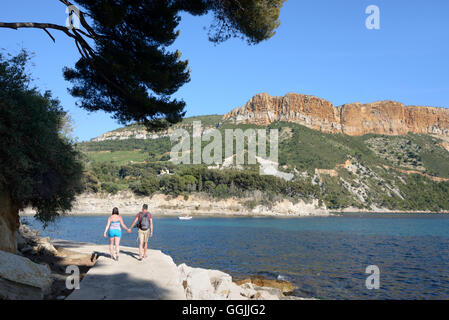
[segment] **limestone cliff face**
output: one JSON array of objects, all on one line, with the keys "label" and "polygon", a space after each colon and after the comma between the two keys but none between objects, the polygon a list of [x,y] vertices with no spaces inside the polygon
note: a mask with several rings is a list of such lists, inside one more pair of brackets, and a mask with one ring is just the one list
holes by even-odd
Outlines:
[{"label": "limestone cliff face", "polygon": [[222,118],[235,123],[267,125],[276,121],[284,121],[297,123],[313,129],[329,133],[342,133],[353,136],[362,135],[370,133],[393,135],[401,135],[410,132],[442,135],[449,136],[449,109],[432,107],[414,106],[406,106],[401,103],[393,101],[381,101],[367,104],[353,103],[335,107],[329,102],[323,99],[312,96],[290,93],[282,97],[274,97],[265,93],[254,96],[245,106],[233,110]]},{"label": "limestone cliff face", "polygon": [[320,130],[327,132],[337,132],[341,131],[338,111],[331,103],[323,99],[312,96],[290,93],[282,97],[274,97],[263,93],[254,96],[247,104],[242,107],[233,110],[224,116],[223,120],[230,120],[236,123],[240,123],[266,125],[276,121],[285,121],[298,123],[313,129]]},{"label": "limestone cliff face", "polygon": [[407,126],[411,132],[420,133],[425,133],[449,136],[449,109],[432,107],[414,106],[406,106],[406,122]]},{"label": "limestone cliff face", "polygon": [[97,142],[109,140],[116,140],[139,139],[156,139],[168,136],[171,132],[167,130],[160,133],[150,133],[144,128],[137,128],[139,129],[121,130],[111,131],[104,134],[96,138],[92,139],[93,142]]},{"label": "limestone cliff face", "polygon": [[392,101],[381,101],[367,104],[355,103],[344,105],[338,108],[340,111],[340,121],[342,129],[342,132],[348,135],[361,135],[369,133],[396,135],[408,134],[409,130],[406,124],[405,108],[403,104]]},{"label": "limestone cliff face", "polygon": [[[156,132],[149,132],[142,126],[135,128],[128,128],[111,131],[107,132],[100,136],[91,140],[93,142],[98,142],[110,140],[119,140],[138,139],[143,140],[148,139],[152,139],[152,140],[171,136],[175,130],[181,128],[186,129],[191,132],[191,124],[185,125],[179,124],[174,126],[167,129]],[[207,130],[213,128],[213,127],[206,125],[202,125],[200,130]]]}]

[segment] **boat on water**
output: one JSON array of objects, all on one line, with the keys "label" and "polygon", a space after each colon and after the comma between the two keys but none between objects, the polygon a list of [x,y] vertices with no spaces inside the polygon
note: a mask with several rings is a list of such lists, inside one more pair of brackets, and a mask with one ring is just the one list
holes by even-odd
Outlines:
[{"label": "boat on water", "polygon": [[178,219],[183,220],[189,220],[193,218],[190,216],[179,216]]}]

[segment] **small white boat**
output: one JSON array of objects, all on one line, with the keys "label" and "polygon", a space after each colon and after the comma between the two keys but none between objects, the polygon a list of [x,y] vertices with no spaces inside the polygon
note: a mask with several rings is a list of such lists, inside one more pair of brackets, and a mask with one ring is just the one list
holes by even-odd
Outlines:
[{"label": "small white boat", "polygon": [[189,220],[193,218],[190,216],[179,216],[178,219],[183,220]]}]

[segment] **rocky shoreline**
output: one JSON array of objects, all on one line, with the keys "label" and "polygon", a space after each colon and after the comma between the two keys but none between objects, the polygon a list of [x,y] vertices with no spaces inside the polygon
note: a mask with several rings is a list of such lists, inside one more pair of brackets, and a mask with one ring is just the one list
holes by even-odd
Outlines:
[{"label": "rocky shoreline", "polygon": [[[71,241],[69,246],[63,240],[53,240],[48,237],[41,237],[37,230],[31,230],[27,225],[21,225],[16,234],[18,245],[17,254],[0,251],[0,263],[2,267],[0,271],[0,299],[10,299],[14,300],[29,299],[64,300],[72,294],[73,289],[66,289],[66,280],[68,275],[66,271],[67,266],[74,265],[80,268],[80,281],[87,275],[90,269],[96,265],[98,259],[110,259],[107,257],[99,255],[90,249],[86,250],[77,250]],[[289,281],[270,279],[256,276],[237,281],[233,280],[231,276],[221,271],[190,267],[185,264],[175,265],[172,258],[157,250],[149,250],[163,256],[163,261],[167,261],[176,272],[177,283],[182,286],[186,300],[302,300],[306,298],[290,296],[295,288]],[[99,247],[99,245],[87,244],[91,247]],[[122,250],[131,248],[122,246]],[[83,244],[77,243],[81,248]]]},{"label": "rocky shoreline", "polygon": [[[187,199],[183,196],[174,197],[161,194],[157,194],[147,197],[139,197],[128,191],[123,191],[114,195],[110,194],[95,194],[85,193],[78,196],[71,212],[77,215],[110,214],[113,207],[118,207],[121,215],[134,215],[140,211],[143,203],[147,203],[149,207],[149,211],[156,215],[163,216],[177,216],[181,215],[204,216],[263,216],[278,217],[311,216],[327,216],[330,214],[329,210],[318,206],[317,200],[307,202],[300,200],[296,204],[286,199],[275,202],[271,206],[261,205],[248,206],[247,203],[254,199],[239,199],[235,198],[219,199],[210,198],[202,194],[194,194],[188,197]],[[30,208],[21,211],[21,215],[34,215],[35,211]]]},{"label": "rocky shoreline", "polygon": [[[318,206],[318,201],[301,201],[294,203],[286,199],[274,203],[270,206],[262,205],[257,205],[253,207],[248,207],[246,203],[253,199],[240,199],[236,198],[220,199],[210,198],[200,194],[195,194],[190,196],[186,199],[182,196],[174,197],[161,194],[157,194],[147,197],[139,197],[128,191],[124,191],[114,195],[110,194],[93,194],[85,193],[78,196],[72,210],[68,215],[109,215],[113,207],[118,207],[121,215],[134,215],[140,211],[143,203],[147,203],[149,207],[150,212],[156,216],[173,216],[188,215],[192,216],[233,217],[293,217],[328,216],[344,213],[441,213],[448,214],[449,210],[436,212],[423,210],[406,211],[396,210],[392,210],[385,208],[363,209],[351,207],[343,209],[330,210],[326,208]],[[31,216],[35,214],[34,209],[28,208],[21,211],[19,215],[26,216]]]},{"label": "rocky shoreline", "polygon": [[372,214],[379,213],[396,213],[401,214],[405,213],[420,214],[448,214],[449,210],[434,211],[424,210],[415,210],[411,211],[397,210],[393,210],[385,208],[366,209],[362,209],[350,207],[351,208],[347,208],[338,210],[334,210],[330,213],[332,214],[345,213],[374,213]]},{"label": "rocky shoreline", "polygon": [[[22,224],[16,232],[17,245],[18,249],[16,255],[0,251],[1,257],[0,259],[2,267],[0,273],[0,299],[23,300],[21,299],[42,300],[63,300],[74,290],[66,289],[66,279],[68,275],[66,271],[67,266],[77,266],[80,271],[80,281],[85,276],[91,267],[95,265],[96,259],[91,255],[81,253],[65,248],[53,246],[52,241],[49,237],[41,237],[37,230],[32,230],[26,225]],[[2,286],[2,279],[4,284],[9,283],[8,287]]]}]

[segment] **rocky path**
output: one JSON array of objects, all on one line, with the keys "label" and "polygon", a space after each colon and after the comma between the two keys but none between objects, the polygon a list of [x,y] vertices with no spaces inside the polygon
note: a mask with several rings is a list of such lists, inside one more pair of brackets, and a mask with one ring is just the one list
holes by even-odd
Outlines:
[{"label": "rocky path", "polygon": [[98,257],[95,266],[92,267],[80,283],[80,287],[67,297],[68,300],[94,300],[125,299],[182,300],[187,299],[180,281],[178,269],[170,256],[164,254],[158,250],[149,250],[147,258],[142,261],[138,261],[138,248],[128,247],[121,246],[121,253],[118,261],[112,260],[109,255],[109,249],[108,245],[96,245],[60,240],[52,240],[53,245],[58,248],[63,248],[85,254],[92,254]]},{"label": "rocky path", "polygon": [[[122,246],[119,261],[112,260],[109,255],[109,246],[105,245],[59,240],[40,236],[38,231],[30,229],[22,224],[17,234],[18,248],[17,254],[0,251],[0,299],[99,300],[124,300],[129,299],[174,300],[253,300],[305,299],[291,296],[295,287],[287,281],[253,277],[234,282],[230,274],[217,270],[190,267],[183,263],[177,266],[171,257],[158,250],[148,250],[148,258],[138,261],[138,248]],[[73,289],[70,284],[73,284],[73,267],[79,267],[79,289]]]}]

